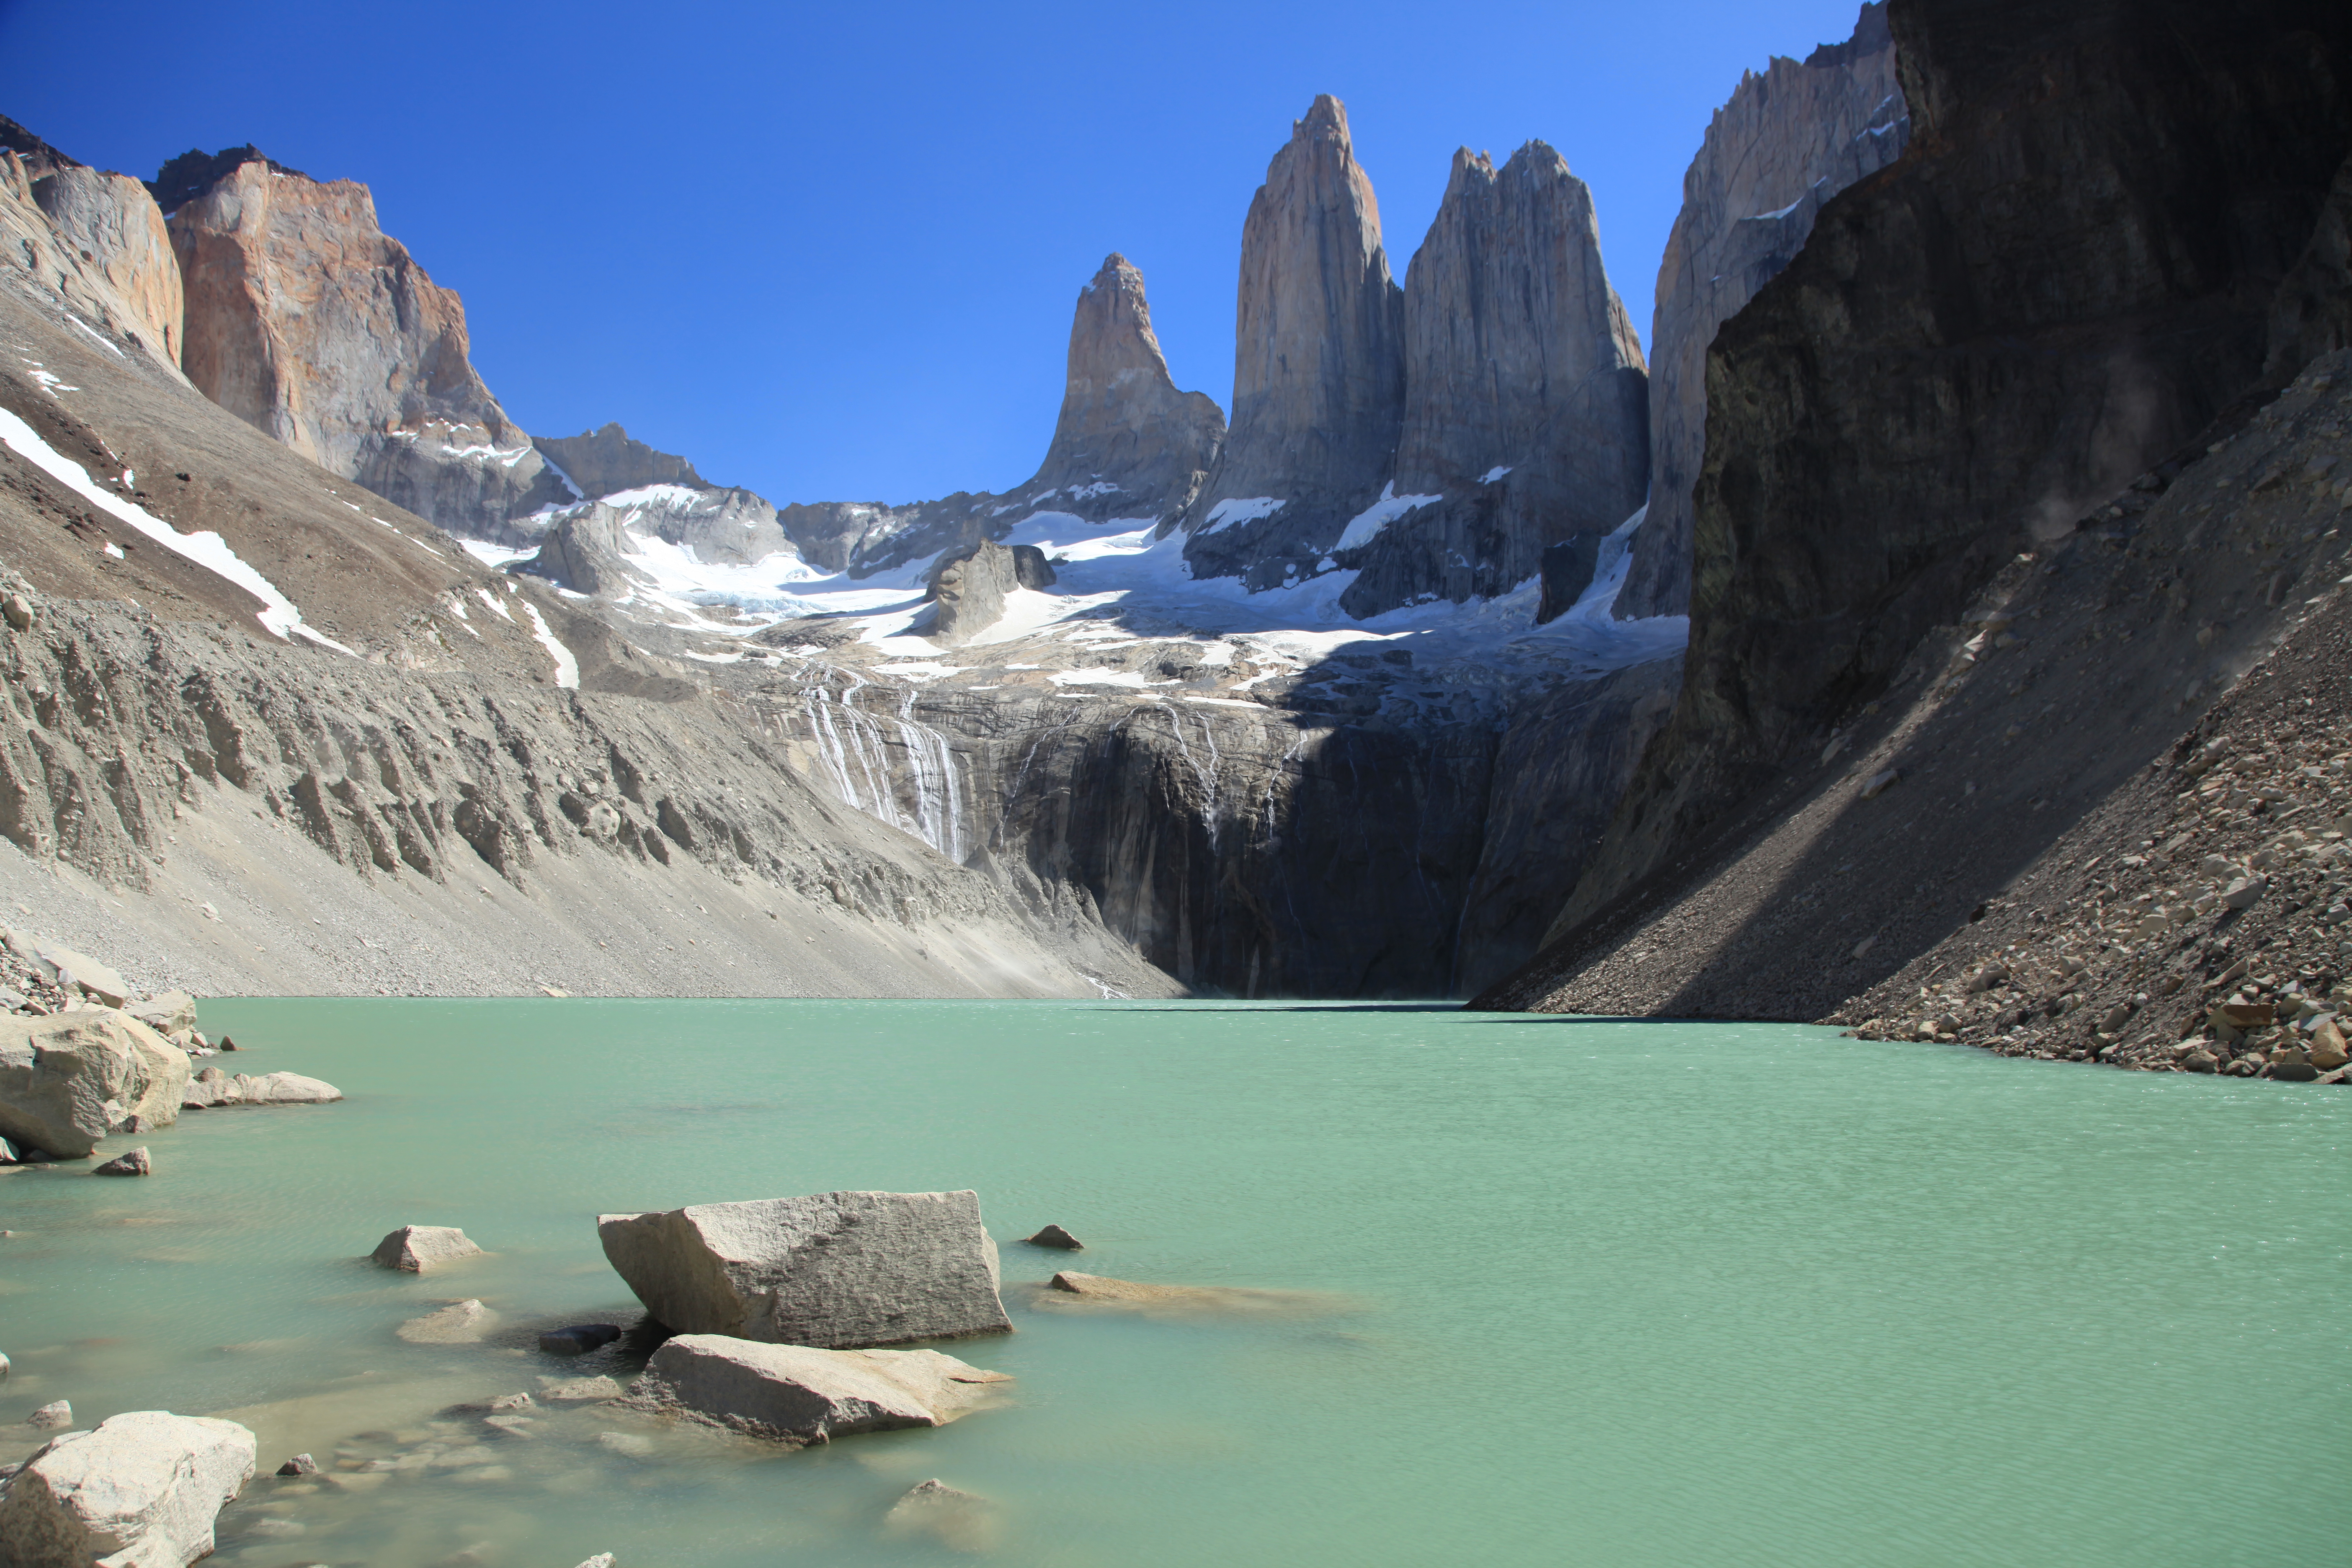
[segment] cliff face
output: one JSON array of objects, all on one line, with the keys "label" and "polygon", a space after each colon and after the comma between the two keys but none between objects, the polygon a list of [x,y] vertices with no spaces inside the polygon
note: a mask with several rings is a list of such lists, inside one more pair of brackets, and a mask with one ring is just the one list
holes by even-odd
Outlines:
[{"label": "cliff face", "polygon": [[1404,298],[1405,405],[1387,499],[1344,534],[1334,558],[1360,574],[1341,602],[1359,616],[1430,599],[1499,595],[1538,573],[1545,549],[1581,536],[1593,544],[1641,506],[1649,462],[1642,350],[1605,273],[1590,191],[1550,146],[1530,141],[1496,171],[1486,155],[1457,151],[1442,207],[1409,268]]},{"label": "cliff face", "polygon": [[1669,862],[1702,865],[1780,765],[1887,686],[1931,626],[1949,621],[2004,562],[2059,537],[2262,382],[2274,296],[2309,245],[2352,135],[2352,13],[2305,0],[2263,0],[2222,11],[2191,0],[2051,7],[2012,0],[1895,0],[1891,21],[1916,130],[1906,158],[1825,206],[1803,251],[1721,331],[1709,355],[1706,454],[1696,489],[1692,639],[1678,710],[1646,756],[1602,849],[1553,933],[1561,939]]},{"label": "cliff face", "polygon": [[186,296],[183,363],[191,380],[215,403],[315,462],[456,532],[499,538],[509,517],[573,499],[472,370],[463,307],[455,293],[435,284],[398,242],[382,234],[367,188],[349,180],[322,184],[259,162],[244,162],[176,209],[169,225]]},{"label": "cliff face", "polygon": [[1717,110],[1685,177],[1684,200],[1660,264],[1651,343],[1649,423],[1652,455],[1648,516],[1634,542],[1633,564],[1614,608],[1621,616],[1682,614],[1689,605],[1692,500],[1706,444],[1706,353],[1718,330],[1792,259],[1807,241],[1823,202],[1900,156],[1911,131],[1883,0],[1864,5],[1854,34],[1846,43],[1821,47],[1803,62],[1775,58],[1762,74],[1746,73],[1728,103]]},{"label": "cliff face", "polygon": [[532,443],[585,500],[622,491],[658,484],[682,485],[698,489],[710,488],[687,458],[658,451],[629,436],[618,422],[609,422],[600,428],[573,437],[533,437]]},{"label": "cliff face", "polygon": [[178,375],[183,304],[179,272],[160,211],[139,181],[87,167],[52,148],[13,121],[0,116],[0,244],[7,247],[9,261],[84,318],[86,325],[133,345]]},{"label": "cliff face", "polygon": [[1336,99],[1319,95],[1271,164],[1245,220],[1236,313],[1236,360],[1231,428],[1219,460],[1182,520],[1191,536],[1185,552],[1197,576],[1243,575],[1255,588],[1311,574],[1349,521],[1374,500],[1390,467],[1402,422],[1404,391],[1402,294],[1391,277],[1371,184],[1354,158],[1345,110]]},{"label": "cliff face", "polygon": [[1057,502],[1129,510],[1103,514],[1163,517],[1191,501],[1221,448],[1225,431],[1223,416],[1212,398],[1175,388],[1152,326],[1141,273],[1115,252],[1080,293],[1068,345],[1066,388],[1050,448],[1036,475],[1017,493],[1058,491]]}]

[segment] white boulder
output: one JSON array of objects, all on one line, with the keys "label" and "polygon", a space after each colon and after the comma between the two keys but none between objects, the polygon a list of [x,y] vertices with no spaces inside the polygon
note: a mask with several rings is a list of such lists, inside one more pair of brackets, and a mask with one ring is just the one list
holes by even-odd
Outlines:
[{"label": "white boulder", "polygon": [[387,1268],[420,1273],[453,1261],[483,1254],[483,1250],[456,1227],[441,1226],[405,1226],[385,1236],[371,1255],[373,1261]]},{"label": "white boulder", "polygon": [[197,1021],[195,1001],[184,991],[173,990],[125,1005],[124,1010],[166,1037],[182,1030],[193,1030]]},{"label": "white boulder", "polygon": [[255,1474],[257,1448],[254,1434],[237,1423],[152,1411],[117,1415],[90,1431],[66,1434],[38,1449],[0,1495],[0,1563],[13,1568],[183,1568],[213,1552],[215,1516]]},{"label": "white boulder", "polygon": [[175,1121],[189,1078],[189,1058],[145,1025],[112,1009],[84,1009],[36,1018],[0,1016],[0,1135],[69,1159],[88,1155],[109,1131],[121,1130],[149,1131]]},{"label": "white boulder", "polygon": [[1012,1381],[1008,1375],[974,1367],[937,1351],[835,1350],[764,1343],[714,1334],[685,1334],[664,1342],[622,1403],[650,1413],[677,1415],[761,1436],[809,1444],[862,1432],[944,1425],[985,1401],[992,1385]]},{"label": "white boulder", "polygon": [[215,1066],[196,1072],[184,1091],[183,1109],[205,1109],[238,1106],[327,1103],[342,1100],[343,1094],[333,1086],[319,1079],[285,1071],[260,1075],[229,1074]]},{"label": "white boulder", "polygon": [[600,1215],[599,1234],[608,1260],[658,1321],[675,1331],[822,1348],[866,1347],[1011,1331],[1001,1298],[997,1247],[982,1225],[975,1192],[940,1193],[845,1192],[685,1207],[672,1212]]}]

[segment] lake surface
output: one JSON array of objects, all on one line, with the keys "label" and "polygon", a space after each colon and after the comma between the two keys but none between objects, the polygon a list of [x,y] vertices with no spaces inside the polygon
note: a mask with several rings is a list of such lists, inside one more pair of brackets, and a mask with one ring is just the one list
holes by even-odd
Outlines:
[{"label": "lake surface", "polygon": [[[352,1097],[336,1107],[195,1112],[149,1138],[156,1176],[96,1180],[72,1166],[0,1176],[1,1344],[17,1369],[0,1387],[0,1423],[64,1396],[83,1426],[117,1411],[239,1412],[260,1433],[265,1473],[295,1449],[411,1460],[364,1492],[259,1479],[222,1520],[221,1563],[568,1565],[609,1550],[625,1568],[971,1562],[880,1526],[898,1494],[934,1475],[1000,1508],[995,1561],[1049,1568],[1201,1568],[1206,1564],[1757,1565],[2338,1564],[2352,1530],[2345,1467],[2352,1208],[2344,1194],[2352,1097],[2337,1089],[2000,1059],[1958,1047],[1860,1042],[1811,1027],[1637,1023],[1400,1008],[1162,1004],[278,1000],[206,1003],[203,1026],[250,1048],[220,1065],[322,1076]],[[623,1453],[598,1437],[625,1425],[588,1408],[551,1409],[528,1441],[440,1411],[576,1369],[529,1348],[529,1327],[635,1307],[598,1249],[595,1214],[830,1190],[976,1188],[1003,1255],[1014,1335],[942,1347],[1016,1377],[1013,1403],[937,1430],[859,1436],[794,1455],[655,1430],[650,1453]],[[1295,1312],[1226,1319],[1048,1310],[1020,1288],[1064,1267],[1144,1280],[1318,1292]],[[398,1224],[457,1224],[495,1256],[415,1279],[356,1261]],[[394,1337],[400,1321],[467,1295],[507,1313],[509,1343],[420,1347]],[[1076,1258],[1014,1241],[1051,1220],[1088,1243]]]}]

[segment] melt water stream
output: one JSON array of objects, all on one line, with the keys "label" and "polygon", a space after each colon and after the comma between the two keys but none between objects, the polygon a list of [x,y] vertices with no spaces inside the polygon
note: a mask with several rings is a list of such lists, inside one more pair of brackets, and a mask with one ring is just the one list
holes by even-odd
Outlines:
[{"label": "melt water stream", "polygon": [[[124,1409],[235,1414],[260,1434],[264,1473],[220,1521],[220,1563],[559,1568],[611,1551],[624,1568],[920,1564],[974,1559],[882,1528],[894,1499],[929,1476],[992,1500],[998,1526],[980,1559],[1045,1568],[1477,1564],[1617,1567],[2339,1563],[2352,1526],[2346,1458],[2351,1096],[2338,1089],[2120,1072],[1786,1026],[1632,1023],[1361,1006],[934,1003],[253,1000],[206,1003],[203,1026],[252,1048],[221,1065],[324,1077],[351,1097],[338,1106],[196,1112],[149,1137],[156,1174],[112,1181],[71,1165],[0,1178],[1,1422],[68,1397],[81,1426]],[[542,1356],[530,1330],[634,1307],[596,1244],[596,1213],[849,1188],[976,1189],[1000,1241],[1015,1334],[941,1347],[1017,1377],[1012,1402],[940,1429],[859,1436],[797,1454],[623,1425],[590,1406],[551,1406],[527,1438],[448,1408],[620,1363]],[[1295,1310],[1235,1316],[1055,1310],[1026,1289],[1063,1266],[1141,1280],[1305,1291]],[[401,1223],[459,1225],[493,1256],[417,1279],[358,1260]],[[481,1345],[411,1345],[395,1326],[458,1297],[485,1299],[506,1326]],[[265,1473],[299,1447],[360,1482],[284,1481]],[[1052,1220],[1087,1243],[1075,1258],[1013,1240]]]}]

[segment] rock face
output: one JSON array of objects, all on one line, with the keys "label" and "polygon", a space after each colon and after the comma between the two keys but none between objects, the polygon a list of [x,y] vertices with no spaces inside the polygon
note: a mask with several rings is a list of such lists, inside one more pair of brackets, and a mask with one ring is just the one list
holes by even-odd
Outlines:
[{"label": "rock face", "polygon": [[183,309],[180,274],[160,210],[137,180],[85,167],[5,117],[0,117],[0,242],[14,253],[9,258],[61,296],[92,328],[133,345],[178,379]]},{"label": "rock face", "polygon": [[1005,1374],[984,1371],[935,1351],[835,1350],[760,1342],[712,1333],[687,1333],[666,1341],[628,1392],[625,1403],[647,1412],[681,1415],[756,1436],[801,1443],[815,1443],[864,1432],[945,1425],[986,1400],[992,1386],[1011,1381]]},{"label": "rock face", "polygon": [[1082,516],[1162,517],[1190,502],[1221,448],[1225,432],[1223,416],[1212,398],[1175,388],[1151,323],[1141,272],[1114,252],[1078,297],[1069,343],[1066,390],[1050,449],[1034,478],[1017,491],[1031,506],[1076,510]]},{"label": "rock face", "polygon": [[938,604],[933,638],[950,645],[965,641],[1002,618],[1007,595],[1018,588],[1037,589],[1051,585],[1057,578],[1040,549],[1033,545],[1006,546],[989,541],[959,552],[944,552],[933,569],[932,591]]},{"label": "rock face", "polygon": [[456,1227],[407,1226],[388,1234],[372,1253],[372,1260],[383,1268],[421,1273],[450,1262],[482,1255],[483,1250]]},{"label": "rock face", "polygon": [[1003,1331],[1011,1327],[1000,1300],[997,1247],[982,1225],[976,1193],[919,1194],[854,1192],[692,1206],[671,1212],[601,1215],[598,1227],[606,1257],[656,1321],[675,1331],[825,1348],[855,1348]]},{"label": "rock face", "polygon": [[464,310],[456,294],[435,284],[400,243],[382,234],[369,191],[354,181],[319,182],[251,160],[240,163],[173,213],[169,225],[185,292],[186,335],[181,359],[190,380],[214,402],[323,467],[454,532],[495,538],[509,517],[576,499],[504,412],[471,367]]},{"label": "rock face", "polygon": [[[662,483],[620,491],[572,505],[543,510],[506,527],[502,536],[512,542],[541,541],[538,555],[515,568],[593,597],[619,601],[660,587],[659,576],[643,559],[646,541],[679,546],[698,561],[747,565],[777,559],[786,573],[798,570],[797,549],[780,525],[776,509],[751,490]],[[780,591],[730,599],[746,609],[775,609],[789,602]]]},{"label": "rock face", "polygon": [[1274,159],[1245,220],[1238,293],[1234,404],[1227,439],[1210,477],[1183,515],[1187,558],[1197,576],[1243,575],[1254,589],[1309,574],[1352,520],[1375,500],[1395,450],[1404,404],[1403,294],[1391,279],[1371,184],[1354,158],[1345,110],[1335,97],[1320,95]]},{"label": "rock face", "polygon": [[1405,406],[1387,499],[1350,524],[1333,557],[1361,571],[1340,602],[1359,617],[1428,600],[1496,596],[1537,574],[1545,549],[1580,539],[1589,551],[1641,506],[1648,480],[1646,385],[1640,343],[1603,268],[1591,192],[1549,145],[1530,141],[1496,171],[1486,155],[1457,151],[1442,207],[1409,268],[1403,299]]},{"label": "rock face", "polygon": [[658,451],[629,436],[618,422],[609,422],[595,430],[571,437],[533,437],[533,444],[546,460],[555,465],[581,498],[591,499],[655,485],[677,485],[698,489],[711,489],[687,458]]},{"label": "rock face", "polygon": [[[1988,867],[2027,865],[2066,815],[2033,819],[2034,801],[2078,809],[2255,658],[2251,635],[2330,546],[2308,509],[2333,480],[2304,462],[2252,470],[2208,429],[2216,416],[2263,384],[2276,290],[2309,250],[2352,134],[2352,106],[2336,85],[2352,65],[2352,18],[2336,7],[2273,0],[2223,14],[2187,1],[2066,15],[1922,0],[1892,13],[1916,133],[1904,161],[1826,205],[1804,250],[1719,333],[1710,355],[1707,452],[1697,491],[1692,641],[1682,697],[1552,936],[1559,952],[1492,999],[1598,1001],[1599,985],[1569,998],[1559,984],[1593,943],[1657,915],[1759,832],[1766,786],[1815,755],[1883,693],[1913,679],[1939,690],[2009,642],[2040,644],[1975,705],[1985,715],[2034,693],[2009,736],[2042,726],[2048,751],[2074,759],[2029,795],[1956,790],[1964,764],[1907,770],[1937,755],[1967,759],[2006,742],[1962,723],[1852,763],[1855,839],[1916,855],[1927,825],[1969,820],[1979,835],[1945,862],[1953,899],[1986,900]],[[1748,997],[1775,963],[1746,942],[1706,946],[1752,978],[1688,976],[1663,1004],[1780,1017],[1805,1001]],[[1777,987],[1830,1004],[1903,961],[1862,940],[1820,970]],[[1973,598],[1996,592],[2049,618],[2049,628],[1959,626]],[[2040,602],[2022,584],[2088,571],[2108,547],[2123,552],[2112,579]],[[1970,900],[1886,914],[1890,930],[1966,921]],[[1708,897],[1761,941],[1765,911],[1717,888]],[[2071,723],[2052,715],[2067,682],[2088,679],[2096,691]],[[1811,852],[1790,848],[1762,886],[1797,886]],[[2148,610],[2126,643],[2106,618],[2127,603]],[[1906,782],[1864,807],[1859,791],[1895,766]],[[2296,405],[2336,398],[2333,376],[2315,379]]]},{"label": "rock face", "polygon": [[0,1135],[70,1159],[88,1155],[110,1131],[134,1127],[142,1131],[171,1124],[176,1118],[189,1078],[189,1058],[139,1021],[110,1009],[89,1009],[38,1018],[0,1017]]},{"label": "rock face", "polygon": [[71,1433],[53,1440],[34,1455],[0,1494],[0,1561],[14,1568],[89,1568],[94,1561],[110,1568],[183,1568],[214,1551],[214,1520],[256,1473],[257,1443],[252,1433],[236,1423],[152,1411],[119,1414],[88,1432]]},{"label": "rock face", "polygon": [[1883,0],[1864,4],[1854,33],[1844,44],[1822,47],[1802,62],[1774,58],[1762,74],[1746,73],[1729,101],[1717,112],[1685,177],[1684,201],[1661,260],[1651,342],[1649,417],[1652,461],[1648,518],[1636,537],[1633,564],[1614,609],[1622,616],[1682,614],[1689,605],[1692,500],[1706,445],[1707,350],[1719,330],[1804,247],[1822,205],[1840,191],[1895,161],[1908,142],[1910,122]]}]

